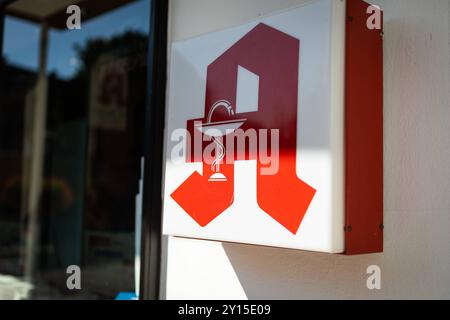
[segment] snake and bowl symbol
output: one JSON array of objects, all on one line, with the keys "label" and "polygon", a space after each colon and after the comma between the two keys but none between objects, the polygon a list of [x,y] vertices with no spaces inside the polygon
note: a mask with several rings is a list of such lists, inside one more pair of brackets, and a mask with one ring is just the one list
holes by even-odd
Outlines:
[{"label": "snake and bowl symbol", "polygon": [[226,154],[226,150],[220,138],[230,134],[239,129],[248,119],[240,119],[214,122],[212,119],[215,112],[222,108],[226,110],[228,117],[232,118],[235,114],[230,102],[226,100],[220,100],[213,104],[208,114],[207,122],[195,125],[196,129],[208,136],[211,137],[216,146],[215,160],[212,163],[211,168],[214,173],[209,177],[209,181],[214,182],[226,182],[227,178],[224,174],[220,172],[220,166]]}]

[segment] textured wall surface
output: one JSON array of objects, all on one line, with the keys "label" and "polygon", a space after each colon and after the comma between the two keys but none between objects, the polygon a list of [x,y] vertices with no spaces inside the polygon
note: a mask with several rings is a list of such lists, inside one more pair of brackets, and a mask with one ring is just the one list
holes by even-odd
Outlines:
[{"label": "textured wall surface", "polygon": [[[339,299],[450,298],[450,79],[450,29],[449,22],[450,4],[448,0],[381,0],[372,2],[380,5],[385,12],[385,248],[384,254],[351,257],[338,256],[269,248],[174,238],[167,239],[163,268],[165,272],[162,286],[163,296],[169,299],[311,299]],[[178,40],[242,23],[272,11],[290,7],[304,1],[300,0],[172,0],[172,40]],[[382,268],[382,290],[370,292],[366,287],[366,268],[374,263]]]}]

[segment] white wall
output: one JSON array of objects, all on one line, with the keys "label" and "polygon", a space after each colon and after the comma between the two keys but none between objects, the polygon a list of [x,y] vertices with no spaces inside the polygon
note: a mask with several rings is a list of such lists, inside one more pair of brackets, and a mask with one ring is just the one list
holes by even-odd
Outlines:
[{"label": "white wall", "polygon": [[[449,0],[374,0],[385,10],[385,250],[383,254],[352,257],[329,255],[270,248],[173,238],[168,239],[164,252],[166,256],[164,261],[163,298],[174,299],[339,299],[450,298],[450,99]],[[171,0],[172,19],[171,28],[172,40],[178,40],[242,23],[263,14],[298,4],[303,0]],[[374,263],[382,268],[382,291],[369,291],[366,287],[366,268]]]}]

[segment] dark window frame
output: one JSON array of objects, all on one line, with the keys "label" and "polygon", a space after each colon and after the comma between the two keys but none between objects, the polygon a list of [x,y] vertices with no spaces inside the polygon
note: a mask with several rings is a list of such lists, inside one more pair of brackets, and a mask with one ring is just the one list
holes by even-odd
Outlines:
[{"label": "dark window frame", "polygon": [[155,300],[160,299],[161,259],[162,224],[162,192],[165,116],[165,107],[167,76],[167,36],[168,28],[169,0],[151,0],[150,30],[148,66],[148,85],[145,122],[144,159],[144,176],[142,233],[141,250],[140,299],[148,299]]},{"label": "dark window frame", "polygon": [[[142,234],[141,251],[140,286],[140,299],[145,300],[149,299],[154,300],[160,299],[161,257],[162,223],[162,191],[164,136],[165,124],[165,99],[166,93],[168,10],[170,0],[150,0],[150,26],[149,47],[147,60],[148,66],[148,87],[145,110],[144,153],[144,177]],[[16,0],[0,0],[0,53],[3,53],[4,18],[6,6]],[[2,74],[3,62],[2,54],[0,54],[0,87],[4,83]]]}]

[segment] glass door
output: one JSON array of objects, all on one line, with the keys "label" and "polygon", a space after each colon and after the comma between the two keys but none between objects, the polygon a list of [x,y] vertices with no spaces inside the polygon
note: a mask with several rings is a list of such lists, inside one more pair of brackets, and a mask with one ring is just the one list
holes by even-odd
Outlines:
[{"label": "glass door", "polygon": [[144,124],[148,81],[148,51],[150,35],[150,0],[67,1],[17,0],[7,5],[4,11],[0,77],[0,299],[114,299],[121,293],[131,295],[139,291],[140,249],[142,174],[142,160],[144,145]]}]

